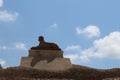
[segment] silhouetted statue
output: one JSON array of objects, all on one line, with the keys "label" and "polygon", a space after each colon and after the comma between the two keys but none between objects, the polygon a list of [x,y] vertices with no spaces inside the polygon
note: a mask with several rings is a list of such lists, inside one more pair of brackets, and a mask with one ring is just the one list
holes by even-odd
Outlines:
[{"label": "silhouetted statue", "polygon": [[53,43],[45,42],[44,37],[42,36],[40,36],[38,40],[40,42],[38,46],[30,48],[33,50],[61,50],[58,46],[57,44]]}]

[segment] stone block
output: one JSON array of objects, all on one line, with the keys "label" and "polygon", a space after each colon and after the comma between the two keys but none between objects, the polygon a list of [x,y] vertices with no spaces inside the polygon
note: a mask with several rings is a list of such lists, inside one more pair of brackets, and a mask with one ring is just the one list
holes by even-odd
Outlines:
[{"label": "stone block", "polygon": [[38,57],[38,56],[43,58],[44,57],[48,57],[46,58],[50,57],[54,57],[57,58],[55,57],[63,58],[63,51],[51,50],[29,50],[29,57]]},{"label": "stone block", "polygon": [[31,62],[33,59],[33,57],[22,57],[20,66],[23,67],[27,67],[31,68]]},{"label": "stone block", "polygon": [[33,59],[33,57],[22,57],[22,58],[21,62],[20,67],[25,67],[37,69],[41,70],[54,71],[61,71],[66,70],[72,67],[72,66],[71,62],[69,58],[56,58],[52,61],[48,63],[48,61],[46,60],[42,60],[38,62],[33,66],[31,66],[31,63]]},{"label": "stone block", "polygon": [[37,63],[33,68],[41,70],[55,71],[61,71],[66,70],[72,67],[72,66],[71,62],[69,58],[55,58],[53,61],[48,63],[46,60],[43,60]]}]

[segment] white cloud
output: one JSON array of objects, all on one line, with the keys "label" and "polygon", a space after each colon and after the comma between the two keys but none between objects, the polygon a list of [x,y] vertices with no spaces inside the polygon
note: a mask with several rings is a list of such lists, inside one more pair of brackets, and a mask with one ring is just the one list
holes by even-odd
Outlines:
[{"label": "white cloud", "polygon": [[[9,12],[6,10],[2,10],[4,11],[0,11],[0,22],[14,22],[18,16],[20,14],[17,12]],[[3,5],[3,0],[0,0],[0,7],[4,6]]]},{"label": "white cloud", "polygon": [[89,61],[90,61],[88,57],[89,56],[84,55],[82,56],[80,56],[79,59],[84,62]]},{"label": "white cloud", "polygon": [[76,27],[76,31],[79,36],[82,32],[82,30],[78,27]]},{"label": "white cloud", "polygon": [[86,55],[82,56],[84,55],[81,56],[81,51],[82,53],[81,47],[78,45],[70,45],[72,46],[68,46],[65,50],[65,53],[69,53],[70,54],[66,54],[65,57],[69,58],[73,61],[77,61],[75,60],[80,61],[85,61],[83,62],[89,61],[88,57]]},{"label": "white cloud", "polygon": [[51,25],[50,25],[47,30],[47,33],[45,34],[49,34],[57,32],[59,28],[58,26],[59,25],[55,23]]},{"label": "white cloud", "polygon": [[51,25],[50,28],[57,29],[58,28],[58,24],[55,23]]},{"label": "white cloud", "polygon": [[4,46],[0,46],[0,51],[11,50],[27,50],[27,48],[25,44],[20,42],[21,43],[16,43],[12,45],[9,46],[5,46],[4,44]]},{"label": "white cloud", "polygon": [[[65,49],[67,54],[68,53],[70,54],[66,55],[68,57],[72,59],[73,60],[86,61],[90,61],[90,58],[98,58],[102,59],[100,58],[113,59],[120,59],[120,32],[111,32],[110,34],[104,37],[94,41],[93,44],[93,46],[87,49],[81,50],[79,45],[70,46]],[[69,51],[73,53],[72,54],[70,53],[69,52]]]},{"label": "white cloud", "polygon": [[113,32],[111,33],[107,36],[98,40],[95,40],[93,43],[93,47],[87,49],[82,51],[83,56],[82,54],[82,56],[92,57],[103,58],[119,59],[120,59],[120,32]]},{"label": "white cloud", "polygon": [[80,48],[80,46],[78,45],[71,45],[73,46],[69,46],[65,49],[66,51],[73,50],[79,50]]},{"label": "white cloud", "polygon": [[0,0],[0,7],[4,6],[3,5],[3,0]]},{"label": "white cloud", "polygon": [[76,31],[78,35],[82,35],[82,34],[88,37],[89,38],[95,37],[99,37],[100,35],[100,31],[98,27],[93,25],[88,25],[90,26],[85,27],[87,28],[81,29],[78,27],[76,27]]},{"label": "white cloud", "polygon": [[16,12],[11,13],[6,10],[2,11],[0,11],[0,22],[14,22],[18,16],[19,14],[20,13]]},{"label": "white cloud", "polygon": [[69,54],[64,56],[67,58],[70,58],[71,60],[75,60],[79,58],[79,55],[77,54]]},{"label": "white cloud", "polygon": [[70,45],[72,46],[68,46],[65,50],[65,53],[69,53],[70,54],[65,54],[65,57],[69,58],[73,61],[80,59],[79,58],[79,54],[78,54],[80,51],[81,50],[79,45]]},{"label": "white cloud", "polygon": [[6,50],[8,48],[5,46],[0,46],[0,50]]},{"label": "white cloud", "polygon": [[15,45],[15,49],[23,50],[27,50],[26,45],[23,43],[18,43]]},{"label": "white cloud", "polygon": [[4,66],[6,62],[4,60],[0,59],[0,62],[1,66]]}]

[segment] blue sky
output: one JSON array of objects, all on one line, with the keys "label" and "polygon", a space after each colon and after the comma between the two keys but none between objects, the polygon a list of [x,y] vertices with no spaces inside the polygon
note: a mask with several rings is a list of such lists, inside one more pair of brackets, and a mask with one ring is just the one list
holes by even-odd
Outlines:
[{"label": "blue sky", "polygon": [[54,42],[58,44],[60,48],[64,51],[64,57],[68,57],[71,58],[72,63],[96,68],[100,68],[104,69],[109,68],[113,68],[115,67],[120,68],[120,14],[120,0],[0,0],[0,63],[5,67],[14,66],[18,66],[20,65],[20,61],[22,56],[28,56],[28,50],[33,46],[39,45],[38,44],[38,36],[44,36],[46,41],[50,42]]}]

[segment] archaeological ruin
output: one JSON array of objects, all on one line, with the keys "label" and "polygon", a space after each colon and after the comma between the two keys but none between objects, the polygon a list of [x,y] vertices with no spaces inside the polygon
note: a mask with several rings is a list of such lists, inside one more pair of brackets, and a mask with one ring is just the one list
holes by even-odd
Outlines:
[{"label": "archaeological ruin", "polygon": [[69,58],[64,58],[63,56],[63,52],[59,47],[58,45],[54,43],[50,43],[46,42],[45,41],[43,36],[41,36],[38,38],[39,44],[40,45],[31,48],[29,51],[29,53],[28,57],[22,57],[22,58],[21,62],[20,67],[25,67],[37,69],[41,70],[56,71],[61,71],[70,69],[72,66],[71,62]]}]

